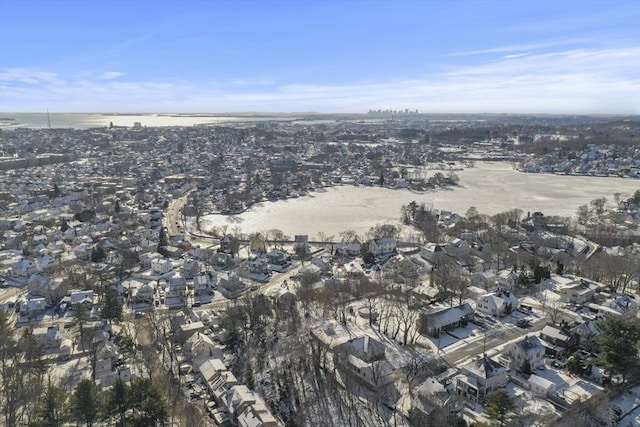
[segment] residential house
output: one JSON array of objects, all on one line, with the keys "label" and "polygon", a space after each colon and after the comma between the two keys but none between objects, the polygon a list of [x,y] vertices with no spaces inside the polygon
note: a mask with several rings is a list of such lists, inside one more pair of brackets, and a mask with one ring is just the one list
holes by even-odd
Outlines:
[{"label": "residential house", "polygon": [[531,374],[527,380],[530,387],[530,392],[536,397],[549,397],[554,395],[556,391],[557,384],[545,378],[535,374]]},{"label": "residential house", "polygon": [[222,350],[209,337],[203,333],[197,332],[186,339],[185,343],[183,345],[183,352],[185,359],[191,361],[194,366],[201,366],[206,361],[212,358],[222,358],[223,356]]},{"label": "residential house", "polygon": [[34,274],[29,278],[28,285],[28,290],[30,295],[46,298],[47,303],[52,303],[59,300],[67,294],[68,287],[64,285],[64,282],[62,278],[53,278],[40,274]]},{"label": "residential house", "polygon": [[[152,262],[155,260],[159,260],[164,258],[162,255],[156,252],[148,252],[140,254],[139,259],[140,265],[142,269],[148,269],[152,268]],[[157,272],[159,271],[154,270],[154,274],[163,274]],[[171,267],[169,264],[169,270]],[[156,267],[160,269],[162,268]]]},{"label": "residential house", "polygon": [[186,259],[183,264],[182,269],[183,273],[182,273],[184,277],[188,278],[192,278],[200,273],[200,265],[197,260],[193,259]]},{"label": "residential house", "polygon": [[267,261],[273,270],[273,266],[281,267],[286,265],[288,261],[286,252],[281,251],[275,249],[266,254]]},{"label": "residential house", "polygon": [[601,305],[611,308],[622,315],[635,317],[638,311],[638,303],[635,298],[627,294],[615,294]]},{"label": "residential house", "polygon": [[458,394],[448,392],[445,388],[443,384],[431,376],[416,388],[416,398],[412,402],[412,411],[416,411],[422,415],[420,419],[439,419],[438,412],[442,414],[448,422],[452,423],[460,417],[464,407],[464,403]]},{"label": "residential house", "polygon": [[592,299],[596,292],[597,286],[581,278],[580,280],[574,281],[560,288],[560,293],[562,301],[574,304],[584,304]]},{"label": "residential house", "polygon": [[352,375],[356,377],[367,385],[373,388],[380,388],[392,382],[392,374],[394,369],[385,358],[385,345],[381,342],[367,335],[364,335],[350,340],[334,347],[335,363]]},{"label": "residential house", "polygon": [[196,334],[201,334],[205,328],[203,323],[199,321],[195,321],[197,322],[192,322],[184,323],[179,326],[178,331],[177,341],[181,343],[185,343],[189,338]]},{"label": "residential house", "polygon": [[211,358],[199,365],[198,370],[206,385],[209,392],[215,396],[216,400],[219,404],[225,404],[226,391],[239,383],[231,371],[229,371],[221,359],[217,358]]},{"label": "residential house", "polygon": [[257,258],[255,259],[248,259],[241,262],[239,266],[239,273],[244,277],[254,277],[262,279],[272,273],[266,258]]},{"label": "residential house", "polygon": [[77,259],[82,260],[86,260],[86,261],[90,260],[93,249],[93,245],[89,243],[83,242],[74,248],[73,252]]},{"label": "residential house", "polygon": [[476,402],[486,402],[487,397],[492,393],[501,388],[505,387],[508,382],[507,368],[485,355],[460,366],[462,374],[456,378],[456,391],[463,397]]},{"label": "residential house", "polygon": [[236,272],[220,273],[219,276],[219,281],[218,288],[225,296],[230,297],[236,296],[246,289],[245,284],[240,276]]},{"label": "residential house", "polygon": [[131,301],[135,303],[152,304],[154,300],[155,288],[148,283],[140,283],[132,292],[131,297]]},{"label": "residential house", "polygon": [[335,254],[340,256],[351,257],[359,256],[361,251],[361,245],[358,243],[348,243],[340,242],[335,244]]},{"label": "residential house", "polygon": [[318,268],[318,273],[320,274],[324,274],[330,272],[332,267],[331,262],[329,258],[324,256],[322,257],[313,257],[311,260],[310,264]]},{"label": "residential house", "polygon": [[59,349],[63,340],[63,334],[60,330],[58,325],[54,326],[38,328],[34,328],[32,332],[33,336],[39,344],[41,344],[45,350]]},{"label": "residential house", "polygon": [[571,353],[577,346],[579,337],[576,335],[569,335],[560,329],[550,325],[546,325],[540,332],[539,336],[541,342],[546,348],[546,354],[554,356],[564,356]]},{"label": "residential house", "polygon": [[418,326],[420,333],[437,337],[442,333],[466,325],[469,321],[473,319],[474,312],[471,306],[467,303],[462,304],[454,307],[434,308],[421,312],[418,321]]},{"label": "residential house", "polygon": [[446,253],[453,257],[458,258],[465,258],[469,256],[470,252],[470,247],[467,241],[463,240],[459,238],[454,238],[447,243],[444,248]]},{"label": "residential house", "polygon": [[417,263],[413,262],[411,258],[403,254],[399,254],[390,259],[384,266],[385,275],[389,275],[393,276],[397,275],[401,276],[407,285],[415,285],[415,279],[420,275],[421,271],[420,267]]},{"label": "residential house", "polygon": [[499,290],[507,291],[512,292],[518,282],[519,276],[515,271],[511,270],[502,270],[496,275],[495,280],[496,285]]},{"label": "residential house", "polygon": [[368,242],[368,249],[375,257],[393,253],[396,248],[396,240],[392,238],[388,237],[373,239]]},{"label": "residential house", "polygon": [[45,252],[46,253],[44,253],[38,257],[36,259],[37,268],[41,271],[51,271],[55,266],[56,262],[54,258],[49,254]]},{"label": "residential house", "polygon": [[494,288],[496,284],[496,276],[495,272],[490,270],[486,271],[476,272],[471,275],[471,283],[475,286],[482,288],[486,290],[490,290]]},{"label": "residential house", "polygon": [[274,417],[263,402],[258,401],[252,405],[246,407],[241,413],[236,416],[239,427],[279,427],[284,425]]},{"label": "residential house", "polygon": [[214,274],[210,272],[206,274],[201,274],[194,277],[194,295],[212,295],[214,287]]},{"label": "residential house", "polygon": [[150,265],[153,274],[162,275],[167,273],[172,270],[173,267],[171,261],[164,258],[157,257],[159,258],[152,259]]},{"label": "residential house", "polygon": [[37,265],[34,260],[33,260],[27,258],[23,258],[13,265],[12,270],[12,275],[21,278],[28,278],[32,275],[37,273],[38,271]]},{"label": "residential house", "polygon": [[92,290],[71,290],[69,296],[69,303],[72,308],[78,304],[84,304],[87,310],[91,310],[93,306],[93,299],[94,295]]},{"label": "residential house", "polygon": [[546,348],[538,337],[534,336],[525,336],[519,340],[507,343],[503,350],[499,360],[506,362],[505,364],[508,369],[526,373],[544,366],[544,360]]},{"label": "residential house", "polygon": [[504,292],[499,291],[494,293],[490,293],[483,296],[477,301],[476,310],[482,313],[498,317],[503,317],[509,314],[514,310],[518,308],[518,299],[511,293],[506,291]]},{"label": "residential house", "polygon": [[603,332],[595,320],[582,320],[571,326],[569,333],[578,337],[579,346],[591,352],[596,352],[599,348],[599,344],[596,342],[596,338]]},{"label": "residential house", "polygon": [[239,243],[237,239],[233,235],[227,234],[220,239],[220,251],[228,254],[232,254],[237,253],[239,247]]},{"label": "residential house", "polygon": [[186,279],[181,276],[174,276],[169,279],[166,294],[167,298],[185,298],[187,294],[187,288]]},{"label": "residential house", "polygon": [[428,261],[433,264],[439,264],[446,253],[443,245],[441,245],[434,243],[428,243],[420,249],[420,256],[424,259]]},{"label": "residential house", "polygon": [[301,254],[305,255],[309,253],[310,252],[308,235],[295,235],[294,240],[293,249],[294,247],[294,252],[299,255]]},{"label": "residential house", "polygon": [[214,256],[213,255],[212,263],[217,266],[223,268],[231,268],[234,264],[234,260],[233,255],[222,252],[216,252]]}]

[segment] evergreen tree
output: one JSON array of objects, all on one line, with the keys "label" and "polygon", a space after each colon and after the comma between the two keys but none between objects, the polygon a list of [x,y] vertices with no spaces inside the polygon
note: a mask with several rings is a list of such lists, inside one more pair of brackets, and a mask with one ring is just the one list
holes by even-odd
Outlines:
[{"label": "evergreen tree", "polygon": [[36,420],[34,424],[37,427],[62,427],[68,418],[68,409],[66,396],[63,390],[49,383],[37,403],[35,416]]},{"label": "evergreen tree", "polygon": [[130,393],[129,386],[122,379],[118,378],[113,387],[109,392],[107,399],[107,413],[110,415],[118,415],[117,427],[124,427],[125,423],[125,414],[130,407],[129,397]]},{"label": "evergreen tree", "polygon": [[101,245],[99,244],[92,248],[91,257],[91,262],[99,263],[103,261],[107,256],[107,252],[105,248]]},{"label": "evergreen tree", "polygon": [[167,402],[160,388],[151,380],[143,378],[136,378],[131,382],[130,391],[130,404],[134,412],[134,426],[146,427],[157,426],[164,426],[168,418],[168,409]]},{"label": "evergreen tree", "polygon": [[98,420],[101,411],[100,390],[94,382],[88,379],[83,379],[78,385],[73,396],[72,405],[71,409],[75,421],[86,425],[90,427]]},{"label": "evergreen tree", "polygon": [[115,289],[108,289],[105,293],[101,305],[101,314],[103,319],[111,321],[114,320],[121,320],[123,312],[123,301],[122,299]]},{"label": "evergreen tree", "polygon": [[500,425],[504,425],[508,415],[516,407],[512,397],[504,390],[499,390],[490,395],[489,399],[484,411],[488,418],[494,420],[498,421]]},{"label": "evergreen tree", "polygon": [[622,379],[623,384],[631,377],[636,378],[640,377],[640,359],[638,351],[640,347],[640,319],[618,316],[614,316],[609,318],[600,325],[602,332],[596,339],[602,350],[600,358],[600,361],[605,368],[614,375],[620,375]]},{"label": "evergreen tree", "polygon": [[157,252],[164,255],[165,252],[164,247],[168,246],[168,238],[166,232],[166,230],[163,226],[160,230],[159,239],[157,250]]}]

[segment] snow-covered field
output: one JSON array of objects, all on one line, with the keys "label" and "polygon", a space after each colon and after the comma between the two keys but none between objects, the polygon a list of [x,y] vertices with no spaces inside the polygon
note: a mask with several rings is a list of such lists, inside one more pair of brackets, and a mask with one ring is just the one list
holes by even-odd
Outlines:
[{"label": "snow-covered field", "polygon": [[470,206],[475,206],[482,214],[493,214],[515,208],[519,208],[526,212],[542,211],[545,215],[573,216],[579,206],[599,197],[611,198],[613,191],[632,194],[638,187],[638,180],[619,178],[570,176],[548,174],[530,174],[518,172],[508,163],[477,162],[476,167],[457,172],[461,180],[460,187],[418,193],[405,190],[394,190],[385,188],[345,186],[334,187],[299,198],[260,203],[243,213],[235,216],[209,215],[203,221],[203,229],[226,225],[232,230],[237,225],[244,234],[276,228],[288,235],[305,234],[315,237],[319,231],[334,236],[350,228],[361,234],[377,224],[390,223],[399,223],[400,207],[414,200],[437,209],[446,209],[463,215]]}]

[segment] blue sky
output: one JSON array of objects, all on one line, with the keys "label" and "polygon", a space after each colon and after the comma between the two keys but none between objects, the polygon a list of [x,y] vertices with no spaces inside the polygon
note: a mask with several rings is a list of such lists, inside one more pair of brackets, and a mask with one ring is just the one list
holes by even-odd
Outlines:
[{"label": "blue sky", "polygon": [[515,0],[471,1],[358,1],[304,0],[291,1],[121,0],[0,0],[0,111],[105,112],[302,112],[365,112],[370,109],[418,109],[423,112],[566,113],[640,114],[640,1],[519,1]]}]

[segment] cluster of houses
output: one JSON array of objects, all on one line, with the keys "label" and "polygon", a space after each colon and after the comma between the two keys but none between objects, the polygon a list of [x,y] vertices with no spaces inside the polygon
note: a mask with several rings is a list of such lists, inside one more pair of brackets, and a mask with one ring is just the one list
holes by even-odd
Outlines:
[{"label": "cluster of houses", "polygon": [[638,159],[639,152],[637,147],[631,146],[602,145],[590,144],[585,149],[565,154],[564,158],[558,156],[558,151],[526,160],[519,165],[521,171],[535,173],[539,172],[578,175],[584,175],[607,176],[640,178],[640,163]]}]

